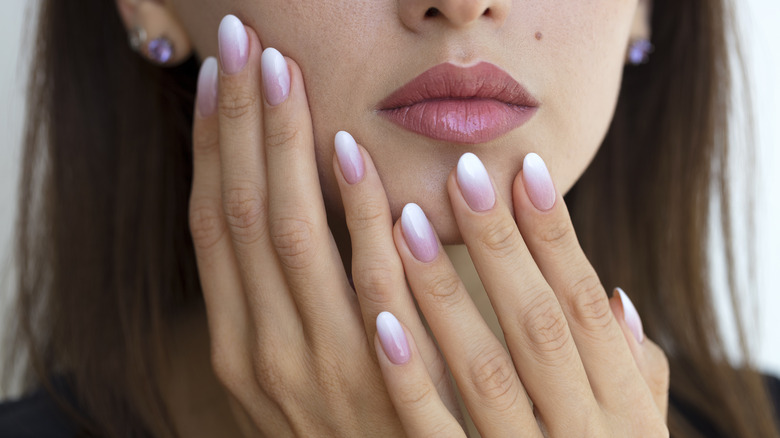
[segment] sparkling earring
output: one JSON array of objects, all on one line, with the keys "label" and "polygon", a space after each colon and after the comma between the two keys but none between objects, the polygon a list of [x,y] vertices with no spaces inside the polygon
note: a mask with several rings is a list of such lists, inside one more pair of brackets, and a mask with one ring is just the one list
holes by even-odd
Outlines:
[{"label": "sparkling earring", "polygon": [[174,48],[172,43],[168,38],[164,37],[155,38],[146,45],[147,35],[146,30],[140,26],[135,26],[129,33],[129,44],[133,50],[144,55],[155,63],[161,64],[165,64],[172,59],[174,52]]},{"label": "sparkling earring", "polygon": [[644,64],[649,62],[650,53],[652,53],[654,49],[653,45],[648,39],[640,38],[630,43],[628,54],[628,60],[630,64],[635,66]]}]

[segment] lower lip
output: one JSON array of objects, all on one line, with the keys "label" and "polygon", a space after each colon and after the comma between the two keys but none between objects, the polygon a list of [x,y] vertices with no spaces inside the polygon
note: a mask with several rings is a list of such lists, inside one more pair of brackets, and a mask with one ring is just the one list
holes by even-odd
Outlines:
[{"label": "lower lip", "polygon": [[381,110],[380,113],[391,121],[408,130],[436,140],[459,143],[474,144],[491,141],[524,124],[535,114],[537,107],[526,107],[508,104],[491,99],[444,99],[425,101],[400,108]]}]

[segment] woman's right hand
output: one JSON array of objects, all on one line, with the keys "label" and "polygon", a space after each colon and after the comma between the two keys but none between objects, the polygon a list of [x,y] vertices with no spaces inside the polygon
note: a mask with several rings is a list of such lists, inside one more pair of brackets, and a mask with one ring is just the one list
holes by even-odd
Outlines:
[{"label": "woman's right hand", "polygon": [[300,67],[271,48],[262,53],[258,36],[233,16],[227,16],[219,27],[220,62],[205,60],[199,80],[193,131],[193,182],[190,203],[190,225],[208,317],[212,365],[218,379],[232,396],[234,412],[246,436],[328,436],[403,435],[403,429],[387,393],[373,348],[376,315],[388,309],[409,323],[423,359],[441,397],[456,418],[461,418],[444,362],[418,316],[392,236],[392,220],[386,195],[369,155],[346,133],[337,135],[339,161],[334,162],[352,242],[355,291],[351,287],[328,225],[316,165],[311,119]]}]

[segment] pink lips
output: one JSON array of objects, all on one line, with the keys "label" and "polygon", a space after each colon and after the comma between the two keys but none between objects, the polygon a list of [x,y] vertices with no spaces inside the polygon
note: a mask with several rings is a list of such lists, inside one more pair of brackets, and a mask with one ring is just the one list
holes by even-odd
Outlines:
[{"label": "pink lips", "polygon": [[379,113],[395,123],[413,132],[438,140],[472,144],[486,142],[497,138],[522,125],[534,115],[539,105],[538,101],[507,73],[490,63],[483,62],[468,68],[462,68],[450,63],[442,63],[426,71],[394,92],[378,105]]}]

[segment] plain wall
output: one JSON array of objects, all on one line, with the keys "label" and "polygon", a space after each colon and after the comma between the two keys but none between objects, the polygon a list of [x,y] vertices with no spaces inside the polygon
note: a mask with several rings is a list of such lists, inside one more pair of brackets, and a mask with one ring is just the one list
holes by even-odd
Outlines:
[{"label": "plain wall", "polygon": [[[759,366],[780,376],[780,343],[775,338],[780,331],[780,288],[777,274],[780,267],[780,230],[778,226],[780,214],[780,170],[780,153],[777,149],[780,136],[780,88],[777,84],[780,73],[780,50],[776,47],[780,37],[780,3],[776,0],[738,0],[743,37],[746,42],[750,81],[752,85],[757,129],[758,153],[759,158],[757,204],[757,256],[756,277],[760,297],[759,324],[749,333],[756,349]],[[26,54],[31,46],[23,36],[23,31],[33,34],[24,11],[34,2],[28,0],[3,0],[3,12],[0,16],[0,128],[0,220],[0,271],[3,281],[0,285],[0,310],[6,310],[13,287],[13,276],[9,275],[11,239],[15,212],[15,196],[19,172],[21,130],[24,114],[24,91],[26,75]],[[718,302],[722,308],[729,305],[721,294]],[[727,331],[732,327],[730,321],[724,319],[724,327]],[[740,177],[738,168],[735,181]],[[4,395],[0,387],[0,399]]]}]

